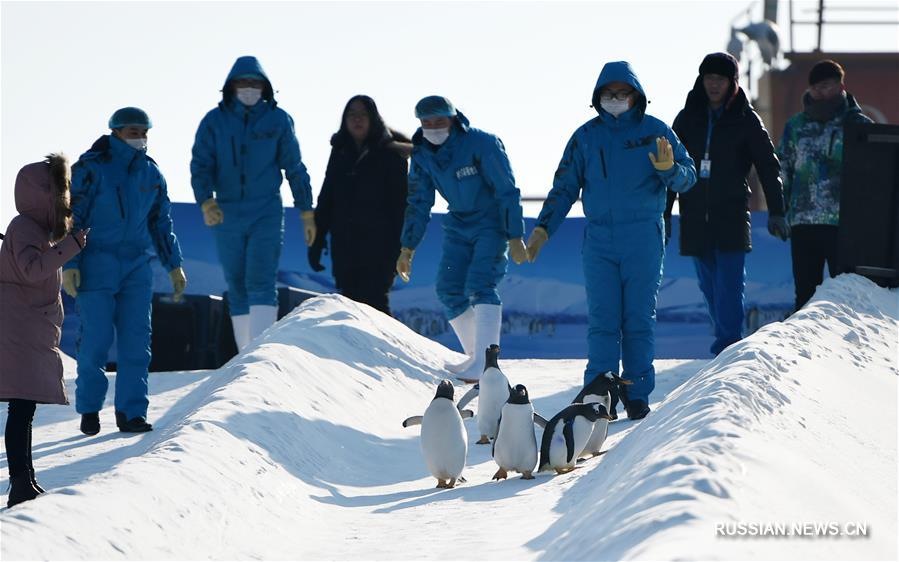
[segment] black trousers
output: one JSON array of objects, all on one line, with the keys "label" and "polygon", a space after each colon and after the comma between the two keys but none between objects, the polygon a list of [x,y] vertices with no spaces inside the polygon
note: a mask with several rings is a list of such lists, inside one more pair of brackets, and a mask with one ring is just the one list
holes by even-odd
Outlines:
[{"label": "black trousers", "polygon": [[396,274],[391,263],[389,268],[361,268],[342,272],[335,277],[336,286],[340,290],[341,294],[357,302],[367,304],[390,316],[389,298],[388,294],[393,284]]},{"label": "black trousers", "polygon": [[33,469],[32,458],[32,424],[37,402],[31,400],[11,399],[9,403],[8,414],[5,430],[5,443],[9,473],[11,477],[26,475]]},{"label": "black trousers", "polygon": [[795,309],[798,310],[808,302],[813,295],[816,289],[823,281],[823,269],[826,262],[831,277],[835,277],[839,273],[837,269],[838,227],[831,225],[797,225],[792,227],[791,242],[792,267],[793,271],[795,291]]}]

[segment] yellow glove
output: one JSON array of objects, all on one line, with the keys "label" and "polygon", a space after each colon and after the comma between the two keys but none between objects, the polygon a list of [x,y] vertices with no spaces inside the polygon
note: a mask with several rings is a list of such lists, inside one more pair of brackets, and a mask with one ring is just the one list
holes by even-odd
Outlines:
[{"label": "yellow glove", "polygon": [[648,155],[655,169],[659,171],[666,171],[673,167],[674,164],[673,149],[669,141],[664,137],[659,137],[656,139],[658,158],[650,152]]},{"label": "yellow glove", "polygon": [[396,271],[404,282],[409,282],[411,273],[411,264],[414,250],[409,248],[403,247],[401,249],[399,257],[396,264]]},{"label": "yellow glove", "polygon": [[77,288],[80,287],[80,269],[68,269],[62,271],[62,285],[63,289],[70,297],[75,298],[78,293]]},{"label": "yellow glove", "polygon": [[169,272],[169,274],[173,288],[173,302],[181,302],[186,287],[187,281],[185,272],[182,267],[177,267]]},{"label": "yellow glove", "polygon": [[214,198],[209,198],[201,204],[201,208],[204,218],[204,222],[206,226],[214,226],[223,222],[223,213]]},{"label": "yellow glove", "polygon": [[533,263],[536,259],[542,247],[548,239],[548,232],[542,227],[539,226],[534,228],[528,240],[527,247],[528,260]]},{"label": "yellow glove", "polygon": [[300,216],[303,224],[303,229],[306,246],[311,247],[316,238],[316,227],[314,217],[314,211],[311,210],[307,211],[302,211]]},{"label": "yellow glove", "polygon": [[517,264],[521,264],[528,261],[528,252],[525,246],[523,238],[515,238],[509,240],[510,255],[513,261]]}]

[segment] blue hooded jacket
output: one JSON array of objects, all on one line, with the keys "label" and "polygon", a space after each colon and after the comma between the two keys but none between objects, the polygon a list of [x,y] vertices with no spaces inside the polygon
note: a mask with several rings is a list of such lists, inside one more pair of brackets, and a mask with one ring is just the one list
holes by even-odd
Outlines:
[{"label": "blue hooded jacket", "polygon": [[[679,192],[687,191],[696,181],[694,163],[674,132],[662,121],[645,113],[646,103],[645,93],[631,66],[626,61],[607,63],[602,69],[593,93],[593,105],[599,115],[577,129],[566,146],[551,189],[537,221],[551,235],[555,232],[583,190],[583,207],[590,224],[609,224],[660,219],[665,209],[668,189]],[[599,90],[611,82],[625,82],[640,93],[635,105],[616,119],[600,107]],[[650,152],[656,155],[656,138],[663,136],[672,144],[675,163],[668,171],[657,171],[648,156]]]},{"label": "blue hooded jacket", "polygon": [[465,230],[473,233],[483,228],[499,229],[509,239],[523,237],[524,227],[520,196],[503,144],[496,136],[469,126],[469,120],[459,111],[448,139],[437,149],[425,141],[420,127],[413,137],[413,148],[408,187],[408,202],[401,240],[403,246],[414,249],[423,237],[435,199],[435,189],[448,202],[449,212]]},{"label": "blue hooded jacket", "polygon": [[[191,171],[191,184],[198,204],[214,196],[223,203],[279,197],[283,170],[288,180],[294,199],[294,205],[301,210],[312,210],[312,196],[310,179],[302,160],[292,117],[276,105],[270,81],[256,58],[251,56],[237,58],[223,86],[223,98],[218,107],[208,112],[199,125],[192,150]],[[232,79],[247,74],[258,74],[266,83],[261,100],[252,107],[246,107],[233,96],[230,84]]]},{"label": "blue hooded jacket", "polygon": [[91,227],[85,251],[66,263],[65,269],[80,268],[81,255],[96,251],[130,250],[135,252],[148,251],[153,247],[164,268],[169,271],[181,266],[182,260],[180,246],[174,233],[166,182],[156,163],[143,151],[135,149],[113,135],[103,135],[73,164],[71,190],[74,227],[75,231]]}]

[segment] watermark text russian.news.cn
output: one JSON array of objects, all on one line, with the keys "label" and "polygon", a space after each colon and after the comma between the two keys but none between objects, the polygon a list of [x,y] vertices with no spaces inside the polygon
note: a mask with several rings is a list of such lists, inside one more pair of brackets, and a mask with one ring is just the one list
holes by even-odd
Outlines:
[{"label": "watermark text russian.news.cn", "polygon": [[824,521],[784,522],[754,522],[736,521],[738,522],[715,523],[715,536],[725,538],[868,538],[872,532],[867,522],[854,521],[846,522]]}]

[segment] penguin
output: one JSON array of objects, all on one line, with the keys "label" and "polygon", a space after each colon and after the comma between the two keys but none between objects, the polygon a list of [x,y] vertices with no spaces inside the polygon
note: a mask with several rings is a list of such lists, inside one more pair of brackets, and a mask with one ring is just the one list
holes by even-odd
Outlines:
[{"label": "penguin", "polygon": [[458,480],[465,465],[467,454],[467,434],[463,422],[463,417],[471,417],[472,413],[469,409],[461,413],[453,403],[454,387],[450,380],[444,379],[438,386],[435,395],[423,416],[415,416],[405,419],[402,426],[406,427],[421,424],[421,447],[426,465],[431,473],[437,480],[437,488],[453,488]]},{"label": "penguin", "polygon": [[588,404],[576,403],[568,406],[548,421],[542,437],[539,467],[539,472],[551,468],[559,474],[569,472],[575,468],[577,453],[581,452],[592,434],[596,420],[602,418],[609,420],[609,415],[604,405],[598,403]]},{"label": "penguin", "polygon": [[485,369],[478,384],[478,401],[477,422],[480,438],[476,444],[489,444],[491,439],[496,439],[498,422],[503,407],[510,395],[511,387],[507,378],[498,367],[499,346],[495,344],[486,349]]},{"label": "penguin", "polygon": [[533,473],[537,462],[537,446],[534,428],[535,411],[529,400],[528,392],[525,386],[518,384],[510,391],[507,401],[503,406],[498,424],[496,436],[493,443],[492,455],[499,468],[493,477],[494,481],[507,478],[509,470],[522,473],[522,479],[534,479]]},{"label": "penguin", "polygon": [[593,456],[599,455],[603,444],[608,435],[608,428],[609,422],[612,417],[610,412],[611,404],[611,393],[616,390],[619,384],[630,384],[630,382],[621,378],[611,370],[597,376],[581,390],[571,403],[596,403],[602,404],[610,414],[608,419],[600,418],[595,422],[592,434],[583,450],[578,452],[578,456],[589,454]]},{"label": "penguin", "polygon": [[[457,407],[461,412],[465,412],[464,407],[475,398],[479,397],[481,381],[472,386],[459,401]],[[547,420],[538,413],[535,412],[533,416],[533,423],[542,428],[546,428]],[[496,355],[493,359],[493,363],[495,364],[499,351],[499,346],[491,346],[496,348]],[[490,367],[490,348],[487,351],[487,366]],[[511,386],[506,379],[508,387],[507,391],[510,393],[513,392]],[[498,365],[494,367],[504,378],[505,376],[499,369]],[[480,407],[479,414],[480,416]]]}]

